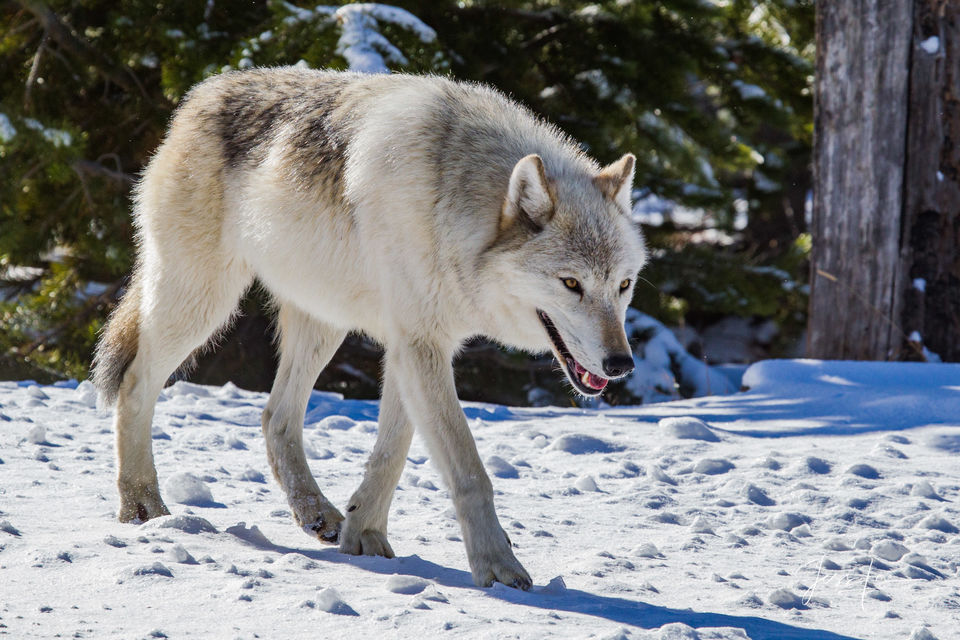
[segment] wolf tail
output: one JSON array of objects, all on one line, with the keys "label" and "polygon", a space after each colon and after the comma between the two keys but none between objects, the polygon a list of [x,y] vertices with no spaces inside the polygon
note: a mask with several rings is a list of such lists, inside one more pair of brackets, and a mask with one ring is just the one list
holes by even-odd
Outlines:
[{"label": "wolf tail", "polygon": [[135,281],[127,290],[119,304],[110,317],[103,331],[95,351],[92,369],[92,380],[100,395],[102,401],[108,406],[115,403],[126,372],[137,354],[139,344],[141,292],[139,284]]}]

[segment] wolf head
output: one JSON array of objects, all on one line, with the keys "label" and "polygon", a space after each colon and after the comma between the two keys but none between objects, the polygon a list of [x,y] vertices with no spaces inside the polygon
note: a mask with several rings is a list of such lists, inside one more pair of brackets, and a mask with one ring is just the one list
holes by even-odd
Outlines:
[{"label": "wolf head", "polygon": [[623,324],[637,275],[647,259],[642,235],[630,219],[630,194],[636,158],[629,153],[604,169],[587,171],[546,165],[539,155],[528,155],[514,165],[500,215],[497,244],[491,270],[497,280],[490,285],[498,290],[497,326],[493,337],[530,351],[552,351],[575,389],[586,397],[600,394],[610,379],[621,377],[633,370],[634,364]]}]

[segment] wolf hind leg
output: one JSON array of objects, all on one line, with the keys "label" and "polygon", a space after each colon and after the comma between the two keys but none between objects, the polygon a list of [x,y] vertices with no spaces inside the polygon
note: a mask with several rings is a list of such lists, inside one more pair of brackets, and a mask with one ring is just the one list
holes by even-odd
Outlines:
[{"label": "wolf hind leg", "polygon": [[281,303],[278,319],[280,338],[280,362],[267,405],[262,416],[262,428],[265,436],[268,460],[275,478],[285,493],[295,520],[307,533],[325,543],[336,544],[339,537],[343,515],[321,492],[308,466],[303,446],[302,432],[307,404],[316,379],[344,339],[346,332],[316,319],[289,303]]},{"label": "wolf hind leg", "polygon": [[355,555],[378,555],[391,558],[395,555],[386,537],[389,508],[403,468],[413,435],[413,427],[406,414],[395,382],[389,375],[385,380],[381,401],[377,440],[367,465],[363,481],[348,503],[346,522],[341,537],[340,552]]},{"label": "wolf hind leg", "polygon": [[143,265],[134,276],[136,294],[132,304],[138,304],[136,346],[136,353],[124,374],[118,390],[114,424],[118,459],[119,520],[123,522],[143,521],[169,513],[161,498],[152,449],[151,424],[158,395],[171,374],[221,326],[229,320],[244,289],[249,285],[250,276],[244,266],[230,262],[217,269],[177,269],[175,273],[166,273],[148,264]]}]

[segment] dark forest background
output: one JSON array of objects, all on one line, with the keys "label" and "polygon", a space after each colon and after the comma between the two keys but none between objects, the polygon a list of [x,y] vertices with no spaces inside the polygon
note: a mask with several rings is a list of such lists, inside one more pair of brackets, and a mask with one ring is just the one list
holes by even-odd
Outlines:
[{"label": "dark forest background", "polygon": [[[637,155],[636,214],[654,251],[632,306],[672,328],[691,357],[710,364],[800,353],[806,324],[813,117],[814,10],[812,1],[702,0],[604,1],[391,2],[436,31],[432,40],[411,29],[404,13],[375,12],[362,17],[368,33],[380,33],[392,47],[376,44],[392,71],[445,74],[495,85],[564,129],[604,163],[630,150]],[[338,69],[349,67],[342,39],[346,25],[338,2],[325,9],[272,1],[149,2],[128,0],[7,0],[0,7],[0,378],[86,378],[97,334],[121,294],[133,262],[130,189],[163,134],[171,112],[191,85],[224,69],[291,64]],[[468,345],[456,368],[462,398],[508,403],[569,402],[551,360],[509,352],[479,340]],[[229,380],[248,389],[268,389],[274,372],[271,320],[265,295],[254,288],[242,303],[242,314],[217,348],[202,357],[190,380],[219,384]],[[380,349],[362,336],[350,336],[316,386],[361,398],[378,395]],[[641,401],[623,385],[607,393],[610,403]]]}]

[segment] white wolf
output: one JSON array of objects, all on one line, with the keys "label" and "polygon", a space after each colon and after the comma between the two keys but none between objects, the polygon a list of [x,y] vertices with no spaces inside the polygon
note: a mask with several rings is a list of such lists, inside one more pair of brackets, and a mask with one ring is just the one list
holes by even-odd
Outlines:
[{"label": "white wolf", "polygon": [[[262,420],[270,465],[299,526],[346,553],[394,556],[386,537],[388,510],[416,425],[452,494],[474,581],[484,587],[495,581],[526,589],[532,584],[496,517],[492,489],[456,395],[451,359],[462,343],[475,334],[533,352],[552,350],[575,389],[583,395],[599,395],[609,379],[626,375],[634,366],[622,325],[635,278],[647,258],[642,239],[629,217],[634,157],[628,154],[602,169],[555,129],[491,88],[434,77],[352,74],[283,68],[227,73],[198,84],[179,107],[165,139],[143,175],[134,195],[139,257],[129,288],[105,329],[96,353],[94,378],[105,402],[115,403],[121,521],[142,521],[169,513],[161,498],[151,448],[151,423],[155,402],[169,375],[228,322],[242,293],[256,277],[278,306],[280,365]],[[305,408],[314,382],[347,332],[360,329],[385,345],[385,366],[378,437],[362,482],[348,503],[346,519],[324,496],[310,473],[301,443]]]}]

